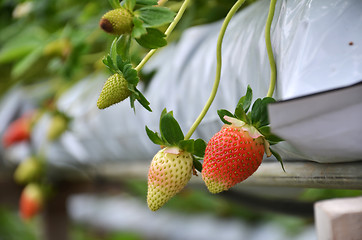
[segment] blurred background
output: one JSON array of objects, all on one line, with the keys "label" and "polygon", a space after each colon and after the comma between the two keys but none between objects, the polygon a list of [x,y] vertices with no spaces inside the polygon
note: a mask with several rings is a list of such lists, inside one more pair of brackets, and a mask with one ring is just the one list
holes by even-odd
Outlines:
[{"label": "blurred background", "polygon": [[[10,149],[0,148],[0,240],[20,240],[64,239],[78,240],[169,239],[256,239],[316,239],[313,218],[313,205],[317,200],[362,195],[360,190],[347,190],[300,188],[270,188],[241,186],[225,194],[211,195],[200,183],[200,179],[191,182],[188,187],[175,197],[159,211],[155,213],[148,210],[145,200],[147,191],[147,164],[143,164],[138,170],[123,177],[113,172],[109,175],[103,174],[92,165],[87,168],[87,162],[78,163],[58,163],[56,167],[48,166],[43,174],[50,189],[49,197],[42,212],[29,221],[23,221],[19,214],[18,204],[23,185],[14,182],[14,171],[23,158],[34,153],[34,148],[20,143]],[[107,0],[79,1],[65,0],[61,1],[49,0],[0,0],[0,102],[6,98],[5,104],[1,104],[0,132],[2,136],[10,123],[30,111],[36,110],[42,114],[64,114],[56,107],[59,97],[84,79],[97,79],[98,86],[102,85],[109,73],[103,64],[102,59],[107,53],[114,38],[101,31],[98,25],[100,17],[111,8]],[[194,0],[171,37],[169,42],[177,42],[185,30],[193,26],[216,22],[224,17],[235,1],[231,0]],[[137,64],[148,50],[133,44],[131,51],[133,63]],[[140,76],[145,88],[152,80],[153,72],[141,72]],[[182,1],[168,1],[164,4],[176,12],[181,5]],[[240,11],[256,1],[248,0]],[[73,116],[65,116],[70,123]]]}]

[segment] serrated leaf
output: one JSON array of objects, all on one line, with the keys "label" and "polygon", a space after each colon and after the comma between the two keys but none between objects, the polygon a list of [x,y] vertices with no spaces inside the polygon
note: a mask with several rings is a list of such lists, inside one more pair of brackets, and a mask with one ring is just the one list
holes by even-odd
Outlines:
[{"label": "serrated leaf", "polygon": [[137,39],[141,37],[143,35],[147,33],[147,31],[145,27],[143,26],[143,22],[138,18],[137,17],[133,17],[133,25],[134,23],[133,29],[131,35],[133,38]]},{"label": "serrated leaf", "polygon": [[156,133],[158,132],[154,132],[151,130],[146,126],[146,128],[145,126],[146,132],[150,140],[154,143],[158,145],[164,145],[166,144],[162,141],[161,137]]},{"label": "serrated leaf", "polygon": [[157,29],[149,28],[147,28],[147,33],[143,35],[139,38],[135,38],[139,45],[140,45],[146,48],[153,49],[159,48],[164,46],[167,45],[167,41],[166,41],[164,33],[163,33]]},{"label": "serrated leaf", "polygon": [[136,0],[136,3],[142,5],[158,5],[158,1],[156,0]]},{"label": "serrated leaf", "polygon": [[136,0],[126,0],[122,1],[124,7],[129,10],[132,11],[134,8],[136,4]]},{"label": "serrated leaf", "polygon": [[224,116],[235,117],[232,113],[227,110],[223,109],[221,109],[217,111],[217,113],[223,123],[228,124],[232,124],[230,123],[224,119]]},{"label": "serrated leaf", "polygon": [[178,123],[171,113],[170,112],[165,114],[164,114],[160,121],[160,127],[161,137],[172,146],[177,146],[177,143],[184,139],[184,136],[180,127]]},{"label": "serrated leaf", "polygon": [[141,8],[136,11],[135,10],[135,14],[140,20],[144,21],[143,22],[144,27],[149,28],[159,27],[168,23],[172,22],[175,16],[175,12],[174,12],[167,8],[158,6],[157,7],[153,6],[147,6]]},{"label": "serrated leaf", "polygon": [[283,164],[283,161],[280,155],[275,151],[270,148],[270,150],[272,154],[272,156],[273,154],[275,158],[279,161],[284,172],[286,172]]},{"label": "serrated leaf", "polygon": [[206,146],[207,145],[205,141],[201,139],[196,139],[194,145],[194,150],[193,154],[199,157],[204,157]]},{"label": "serrated leaf", "polygon": [[200,161],[196,158],[194,156],[193,161],[193,165],[197,171],[198,170],[200,172],[202,172],[202,165]]},{"label": "serrated leaf", "polygon": [[180,148],[185,151],[191,153],[194,151],[194,140],[190,139],[186,140],[183,140],[179,141],[178,145],[179,147]]}]

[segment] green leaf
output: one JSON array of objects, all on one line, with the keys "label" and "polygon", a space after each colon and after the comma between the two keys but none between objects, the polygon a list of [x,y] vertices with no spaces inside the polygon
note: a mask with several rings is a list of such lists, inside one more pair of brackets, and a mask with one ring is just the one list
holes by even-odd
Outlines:
[{"label": "green leaf", "polygon": [[173,117],[171,112],[170,112],[163,115],[160,121],[160,127],[161,137],[172,146],[177,146],[178,142],[179,142],[184,139],[184,136],[180,127],[178,123],[174,117]]},{"label": "green leaf", "polygon": [[147,33],[147,31],[145,27],[143,26],[143,22],[138,18],[137,17],[133,17],[133,25],[134,23],[133,29],[131,35],[133,38],[137,39],[141,37],[143,35]]},{"label": "green leaf", "polygon": [[106,58],[105,56],[102,60],[103,64],[112,72],[113,75],[115,73],[115,69],[114,71],[112,60],[110,63],[109,60],[108,55]]},{"label": "green leaf", "polygon": [[223,109],[221,109],[217,111],[217,113],[223,123],[227,124],[231,124],[225,120],[224,117],[225,116],[233,117],[233,118],[235,117],[232,113],[227,110]]},{"label": "green leaf", "polygon": [[284,140],[271,132],[271,128],[268,126],[264,126],[259,128],[258,129],[259,131],[265,138],[267,140],[272,144],[275,144],[279,142],[284,141]]},{"label": "green leaf", "polygon": [[262,109],[261,108],[261,103],[262,101],[259,97],[254,103],[252,107],[251,114],[251,121],[253,125],[257,125],[257,124],[259,121],[261,117],[261,113]]},{"label": "green leaf", "polygon": [[124,7],[129,10],[132,11],[134,8],[136,4],[136,0],[126,0],[122,1]]},{"label": "green leaf", "polygon": [[237,105],[238,107],[241,104],[243,108],[245,113],[247,113],[251,105],[252,97],[252,88],[251,90],[250,85],[248,85],[246,95],[241,98],[240,99]]},{"label": "green leaf", "polygon": [[121,56],[123,60],[124,59],[129,59],[130,57],[129,52],[130,48],[131,40],[130,36],[128,35],[123,34],[118,38],[116,46],[116,51],[117,55]]},{"label": "green leaf", "polygon": [[165,7],[161,7],[148,6],[140,8],[136,12],[135,10],[135,14],[139,19],[143,21],[143,24],[146,28],[151,27],[159,27],[168,23],[172,22],[175,16],[175,12],[174,12],[169,9]]},{"label": "green leaf", "polygon": [[111,58],[113,63],[116,63],[117,61],[117,45],[118,37],[116,37],[113,41],[111,45],[110,52],[109,54]]},{"label": "green leaf", "polygon": [[131,64],[125,64],[123,67],[122,72],[124,77],[127,81],[129,83],[135,85],[137,85],[139,81],[138,73],[133,67]]},{"label": "green leaf", "polygon": [[167,45],[167,41],[166,41],[164,33],[163,33],[157,29],[149,28],[147,28],[147,33],[143,35],[139,38],[136,38],[136,41],[142,46],[146,48],[153,49],[159,48],[164,46]]},{"label": "green leaf", "polygon": [[194,150],[193,154],[199,157],[204,157],[206,146],[206,142],[204,140],[200,139],[196,139],[194,145]]},{"label": "green leaf", "polygon": [[136,0],[136,3],[140,5],[158,5],[158,1],[156,0]]},{"label": "green leaf", "polygon": [[158,145],[165,145],[161,138],[160,137],[156,132],[154,132],[151,130],[146,126],[146,128],[145,126],[146,132],[150,140],[154,143]]},{"label": "green leaf", "polygon": [[261,113],[259,121],[260,122],[260,126],[265,126],[269,124],[269,119],[268,114],[267,107],[269,103],[273,103],[276,102],[275,99],[274,99],[270,97],[266,97],[262,99],[261,104]]},{"label": "green leaf", "polygon": [[248,124],[249,124],[250,121],[249,120],[246,114],[246,112],[245,112],[242,104],[238,104],[235,110],[235,114],[236,118],[237,118],[243,121]]},{"label": "green leaf", "polygon": [[286,172],[283,164],[283,161],[280,155],[275,151],[270,148],[270,150],[272,154],[272,156],[273,154],[275,158],[279,161],[284,172]]},{"label": "green leaf", "polygon": [[197,171],[198,170],[200,172],[202,172],[202,165],[198,159],[194,158],[193,159],[193,165]]},{"label": "green leaf", "polygon": [[119,0],[108,0],[109,4],[111,5],[113,9],[120,8],[121,6]]},{"label": "green leaf", "polygon": [[136,90],[138,94],[137,98],[136,98],[139,103],[147,110],[151,112],[152,112],[152,110],[149,106],[150,104],[149,102],[140,91],[136,88],[134,89]]},{"label": "green leaf", "polygon": [[181,149],[187,152],[192,153],[194,150],[194,142],[195,144],[194,140],[190,139],[186,140],[183,140],[179,141],[178,145],[180,149]]},{"label": "green leaf", "polygon": [[18,78],[19,77],[26,72],[32,68],[32,67],[38,60],[42,55],[43,49],[43,47],[38,47],[24,58],[17,62],[13,68],[11,73],[14,78]]}]

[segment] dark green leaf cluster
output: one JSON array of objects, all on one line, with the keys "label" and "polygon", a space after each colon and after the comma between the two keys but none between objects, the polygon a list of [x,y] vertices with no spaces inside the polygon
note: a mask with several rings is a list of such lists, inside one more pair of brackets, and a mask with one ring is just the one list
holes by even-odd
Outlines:
[{"label": "dark green leaf cluster", "polygon": [[194,166],[197,170],[201,172],[202,166],[199,160],[203,158],[205,153],[206,145],[205,141],[201,139],[195,139],[197,140],[189,139],[185,140],[184,135],[182,131],[180,126],[177,121],[173,116],[173,111],[169,112],[165,109],[161,112],[159,127],[160,133],[155,132],[151,130],[146,126],[146,132],[148,136],[152,142],[158,145],[165,146],[176,146],[183,150],[192,154],[194,159]]},{"label": "dark green leaf cluster", "polygon": [[[133,29],[131,35],[137,42],[140,45],[146,48],[153,49],[162,47],[167,45],[166,36],[159,30],[157,28],[173,21],[175,13],[169,9],[165,7],[157,6],[157,1],[151,0],[123,0],[119,5],[119,7],[123,7],[133,13]],[[113,8],[118,8],[113,2],[111,4]],[[112,2],[116,0],[114,0],[108,0]]]},{"label": "dark green leaf cluster", "polygon": [[[129,44],[129,37],[125,36],[121,36],[114,40],[111,47],[110,54],[106,56],[103,60],[103,62],[112,73],[117,73],[123,76],[128,83],[128,88],[131,92],[130,99],[130,104],[133,109],[136,109],[134,104],[136,100],[146,109],[149,111],[152,111],[149,106],[150,104],[143,94],[139,91],[136,87],[139,82],[138,72],[135,70],[130,62],[127,58],[128,54],[128,49],[127,45]],[[124,56],[125,60],[121,57]]]},{"label": "dark green leaf cluster", "polygon": [[[246,95],[240,98],[233,114],[229,111],[224,109],[218,110],[218,114],[221,120],[226,124],[231,124],[223,118],[225,116],[229,116],[240,120],[244,122],[248,125],[255,127],[264,137],[271,145],[273,145],[284,140],[272,133],[269,126],[269,121],[267,108],[268,104],[276,102],[273,98],[269,97],[261,98],[256,99],[252,106],[252,89],[248,85]],[[272,153],[282,165],[284,171],[282,160],[279,154],[271,149],[270,149]]]}]

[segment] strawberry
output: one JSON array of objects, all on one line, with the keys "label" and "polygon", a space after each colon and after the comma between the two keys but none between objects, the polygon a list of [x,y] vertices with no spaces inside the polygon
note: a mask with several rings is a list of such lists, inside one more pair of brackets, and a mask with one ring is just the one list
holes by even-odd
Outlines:
[{"label": "strawberry", "polygon": [[32,119],[29,115],[24,115],[11,123],[6,130],[2,138],[2,140],[4,147],[8,147],[14,144],[22,141],[26,141],[30,139],[30,135]]},{"label": "strawberry", "polygon": [[247,94],[241,98],[235,110],[235,115],[225,110],[219,110],[218,113],[221,119],[225,124],[220,131],[211,138],[206,147],[202,169],[202,177],[208,189],[212,193],[218,193],[229,189],[252,175],[259,168],[265,152],[269,158],[272,154],[282,163],[280,156],[270,148],[270,144],[274,144],[282,140],[271,133],[270,129],[267,125],[269,124],[266,108],[269,103],[275,102],[274,99],[267,97],[263,99],[257,99],[253,105],[252,110],[248,113],[252,97],[252,91],[248,86]]},{"label": "strawberry", "polygon": [[167,112],[165,108],[161,115],[160,122],[160,135],[157,133],[152,131],[146,127],[147,134],[151,141],[156,144],[161,145],[162,149],[157,152],[151,162],[148,175],[148,185],[147,202],[150,210],[155,211],[162,207],[166,202],[183,189],[190,179],[195,168],[201,171],[201,165],[196,159],[197,157],[201,158],[204,154],[206,146],[206,143],[201,139],[194,140],[190,139],[185,140],[181,128],[174,117],[172,112]]},{"label": "strawberry", "polygon": [[30,182],[31,181],[35,180],[40,176],[43,169],[43,167],[42,163],[40,159],[33,156],[26,159],[22,162],[19,164],[14,173],[14,179],[17,183],[21,184]]},{"label": "strawberry", "polygon": [[218,193],[222,191],[227,190],[236,184],[244,180],[253,174],[261,164],[264,153],[264,139],[262,135],[252,138],[246,127],[242,128],[237,126],[225,124],[220,131],[213,136],[208,143],[206,148],[202,173],[202,177],[211,193]]},{"label": "strawberry", "polygon": [[57,114],[52,117],[51,122],[48,129],[47,135],[47,139],[51,141],[53,141],[59,138],[62,134],[62,133],[66,131],[68,127],[68,120],[64,115],[60,114]]},{"label": "strawberry", "polygon": [[43,193],[41,188],[39,185],[34,183],[30,183],[24,188],[20,197],[20,213],[21,217],[25,220],[29,220],[30,219],[40,211],[43,205]]},{"label": "strawberry", "polygon": [[190,179],[192,174],[193,159],[191,154],[176,147],[167,147],[160,150],[154,157],[151,163],[148,175],[148,187],[147,200],[148,206],[150,210],[155,211],[162,207],[166,202],[183,189]]},{"label": "strawberry", "polygon": [[101,29],[110,34],[118,36],[124,34],[128,34],[132,32],[133,26],[133,14],[128,9],[124,8],[119,8],[109,11],[105,14],[103,16],[101,19],[99,24]]},{"label": "strawberry", "polygon": [[97,102],[97,105],[99,109],[103,109],[122,101],[128,97],[129,97],[131,93],[128,88],[128,83],[126,79],[121,75],[117,73],[113,74],[115,75],[110,76],[104,85],[100,95]]}]

